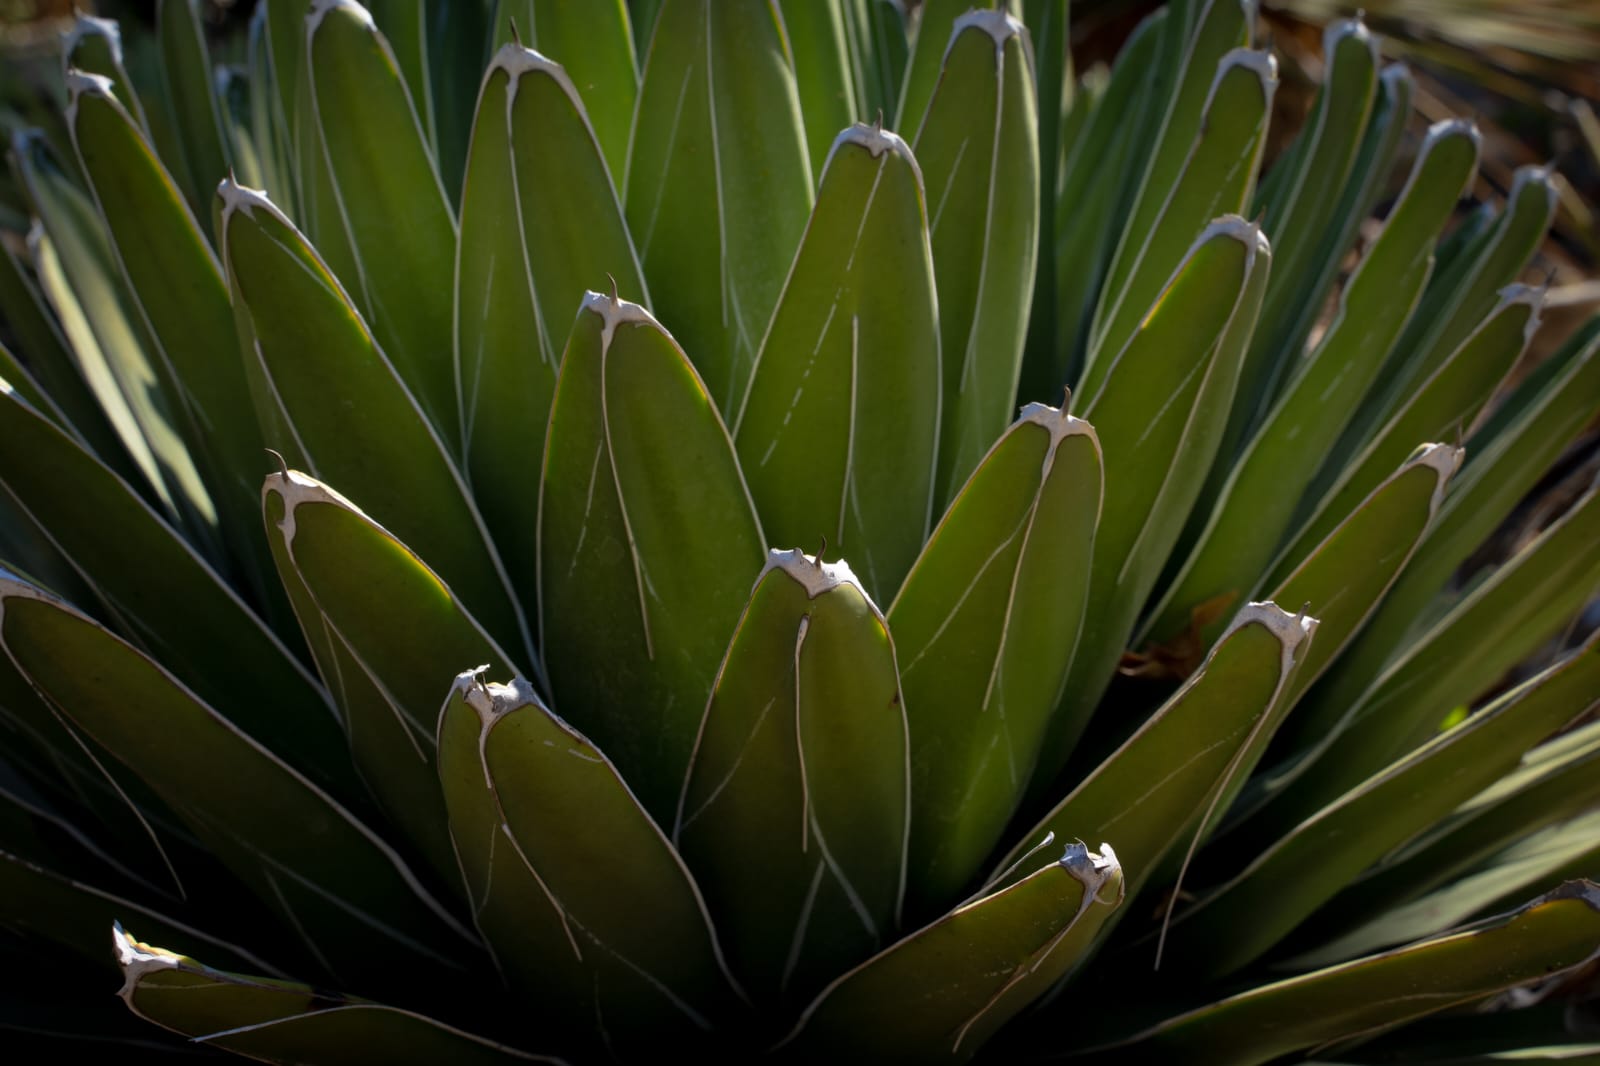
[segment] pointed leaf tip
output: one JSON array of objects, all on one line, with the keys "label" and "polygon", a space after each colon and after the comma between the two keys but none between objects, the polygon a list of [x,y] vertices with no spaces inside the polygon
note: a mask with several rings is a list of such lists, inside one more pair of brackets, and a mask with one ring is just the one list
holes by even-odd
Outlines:
[{"label": "pointed leaf tip", "polygon": [[305,16],[306,32],[308,37],[316,31],[326,16],[336,10],[344,9],[369,29],[376,30],[376,24],[370,11],[355,0],[313,0]]},{"label": "pointed leaf tip", "polygon": [[[976,27],[992,37],[998,50],[1003,48],[1007,41],[1014,37],[1022,37],[1026,31],[1023,23],[1002,8],[975,8],[960,16],[953,22],[950,40],[951,44],[968,28]],[[946,57],[948,60],[948,44]]]},{"label": "pointed leaf tip", "polygon": [[766,562],[755,582],[758,586],[762,578],[770,571],[781,570],[802,586],[806,591],[809,599],[813,599],[841,585],[853,585],[876,611],[876,606],[867,590],[845,560],[826,562],[797,549],[770,549]]}]

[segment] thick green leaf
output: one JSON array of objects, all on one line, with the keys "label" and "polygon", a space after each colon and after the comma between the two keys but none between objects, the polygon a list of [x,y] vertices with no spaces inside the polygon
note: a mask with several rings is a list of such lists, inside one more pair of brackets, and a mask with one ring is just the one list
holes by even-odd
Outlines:
[{"label": "thick green leaf", "polygon": [[[1277,70],[1263,52],[1244,64],[1229,55],[1251,46],[1257,7],[1256,0],[1195,0],[1174,10],[1161,32],[1160,53],[1152,63],[1166,78],[1152,85],[1140,120],[1138,157],[1130,160],[1141,177],[1124,195],[1131,195],[1091,328],[1086,371],[1097,381],[1104,378],[1105,364],[1118,355],[1122,343],[1106,343],[1113,311],[1120,306],[1123,315],[1141,314],[1173,269],[1198,229],[1227,208],[1221,208],[1196,218],[1183,217],[1181,225],[1156,230],[1200,145],[1212,143],[1212,122],[1206,116],[1220,102],[1216,93],[1224,76],[1233,70],[1235,79],[1255,66],[1259,90],[1270,98]],[[1230,210],[1242,213],[1259,155],[1258,137],[1243,166],[1238,156],[1224,162],[1221,172],[1200,167],[1191,183],[1215,188],[1217,175],[1238,164],[1234,179],[1248,183],[1239,206]],[[1217,135],[1231,135],[1235,145],[1242,131],[1249,146],[1251,128],[1265,121],[1248,95],[1248,82],[1235,85],[1246,90],[1243,114],[1218,114]],[[1158,239],[1142,299],[1127,300],[1126,289],[1147,256],[1145,245]],[[1120,333],[1124,338],[1138,320],[1133,318]]]},{"label": "thick green leaf", "polygon": [[221,190],[224,259],[249,341],[243,353],[268,444],[320,480],[337,486],[428,563],[500,643],[533,657],[526,624],[470,494],[448,451],[326,264],[275,206],[260,193],[228,183]]},{"label": "thick green leaf", "polygon": [[[1434,443],[1418,448],[1395,473],[1374,489],[1267,597],[1277,603],[1302,604],[1324,623],[1315,656],[1297,680],[1292,704],[1317,679],[1353,638],[1403,570],[1431,526],[1449,482],[1462,460],[1462,449]],[[1241,593],[1231,590],[1193,608],[1186,628],[1167,643],[1145,651],[1162,662],[1172,661],[1181,673],[1191,658],[1205,648],[1218,628],[1213,616],[1224,616]]]},{"label": "thick green leaf", "polygon": [[[186,874],[191,871],[191,842],[150,791],[109,754],[58,714],[7,658],[0,658],[0,730],[4,730],[6,754],[19,781],[41,793],[46,803],[71,813],[70,820],[56,823],[66,828],[74,843],[87,847],[104,861],[87,867],[62,861],[62,849],[34,851],[12,837],[3,846],[37,861],[57,864],[56,872],[90,880],[104,880],[109,868],[127,880],[109,882],[137,891],[145,901],[168,909],[186,884],[176,873],[177,863],[185,863]],[[70,928],[70,918],[57,927],[68,943],[83,944],[88,930]],[[103,938],[93,935],[92,954],[103,959]],[[17,906],[13,914],[24,921],[30,909]]]},{"label": "thick green leaf", "polygon": [[264,21],[265,48],[272,73],[272,124],[276,128],[290,184],[269,189],[275,200],[292,209],[291,213],[309,228],[309,222],[303,215],[306,194],[300,140],[305,130],[301,111],[310,104],[305,72],[304,22],[305,6],[291,0],[258,0],[257,10]]},{"label": "thick green leaf", "polygon": [[[1277,82],[1276,61],[1269,53],[1239,49],[1228,53],[1218,65],[1193,142],[1155,212],[1147,212],[1142,198],[1125,230],[1102,294],[1087,368],[1078,390],[1087,400],[1095,397],[1117,358],[1135,334],[1174,271],[1178,270],[1196,234],[1219,215],[1242,212],[1250,203]],[[1234,7],[1237,0],[1212,0],[1217,7]],[[1152,167],[1166,165],[1157,157]]]},{"label": "thick green leaf", "polygon": [[1428,250],[1475,166],[1478,136],[1467,124],[1452,122],[1431,128],[1406,185],[1382,232],[1347,284],[1335,319],[1236,463],[1230,465],[1226,454],[1212,476],[1223,475],[1209,519],[1182,570],[1170,587],[1146,632],[1156,640],[1170,641],[1193,624],[1195,611],[1225,595],[1240,603],[1257,589],[1283,534],[1289,530],[1297,499],[1316,471],[1314,458],[1334,441],[1398,336],[1429,273]]},{"label": "thick green leaf", "polygon": [[1302,745],[1320,738],[1354,701],[1360,698],[1386,665],[1406,649],[1405,638],[1461,564],[1511,512],[1600,408],[1600,340],[1592,339],[1558,362],[1559,372],[1533,389],[1532,395],[1506,402],[1515,415],[1498,433],[1490,423],[1468,440],[1466,465],[1451,488],[1422,546],[1343,658],[1339,669],[1309,693],[1304,707],[1289,724]]},{"label": "thick green leaf", "polygon": [[1495,310],[1395,413],[1323,496],[1295,538],[1280,553],[1274,568],[1279,575],[1299,560],[1308,547],[1320,541],[1338,520],[1421,441],[1465,437],[1506,375],[1510,372],[1538,327],[1542,291],[1519,285],[1505,289]]},{"label": "thick green leaf", "polygon": [[156,657],[202,698],[212,702],[236,725],[324,783],[341,788],[349,783],[348,760],[322,691],[293,655],[227,584],[145,501],[66,433],[0,382],[0,453],[8,457],[0,476],[0,489],[49,534],[54,546],[92,586],[98,602],[84,604]]},{"label": "thick green leaf", "polygon": [[494,43],[499,46],[512,41],[511,23],[514,19],[519,43],[560,64],[568,74],[575,99],[581,98],[580,110],[586,115],[610,173],[619,184],[627,170],[629,143],[639,85],[632,30],[625,0],[590,0],[580,3],[569,0],[499,0],[495,8]]},{"label": "thick green leaf", "polygon": [[1235,216],[1217,221],[1202,234],[1111,370],[1101,391],[1079,412],[1094,425],[1105,453],[1105,500],[1098,529],[1085,619],[1063,697],[1047,731],[1030,792],[1037,799],[1050,787],[1109,682],[1137,619],[1195,499],[1222,433],[1240,365],[1270,269],[1270,251],[1259,229]]},{"label": "thick green leaf", "polygon": [[1247,777],[1291,703],[1287,696],[1292,678],[1316,643],[1317,621],[1303,615],[1294,616],[1269,603],[1246,605],[1197,673],[1114,752],[1045,815],[996,866],[990,886],[1015,883],[1017,867],[1041,838],[1085,831],[1093,835],[1115,835],[1128,855],[1127,886],[1134,894],[1166,867],[1183,840],[1206,835],[1214,813],[1221,813]]},{"label": "thick green leaf", "polygon": [[1296,678],[1287,703],[1291,706],[1340,654],[1408,563],[1438,511],[1448,485],[1462,461],[1463,450],[1452,445],[1423,445],[1339,524],[1271,594],[1275,603],[1304,604],[1321,621],[1320,637]]},{"label": "thick green leaf", "polygon": [[1061,859],[1041,867],[1014,885],[968,903],[836,979],[807,1009],[778,1054],[792,1061],[811,1062],[842,1046],[882,1062],[968,1061],[996,1031],[1080,962],[1110,915],[1123,898],[1123,871],[1110,847],[1103,844],[1099,855],[1079,843],[1068,843]]},{"label": "thick green leaf", "polygon": [[733,968],[762,1001],[806,1002],[827,980],[882,947],[898,924],[904,883],[909,804],[907,718],[896,672],[895,652],[883,617],[844,563],[821,563],[797,550],[772,551],[732,640],[703,721],[675,823],[674,840],[701,882],[724,935]]},{"label": "thick green leaf", "polygon": [[156,0],[156,30],[160,45],[160,74],[173,125],[182,148],[182,163],[185,173],[184,187],[190,203],[197,213],[203,211],[218,183],[228,175],[231,160],[215,93],[212,66],[201,21],[200,0]]},{"label": "thick green leaf", "polygon": [[441,875],[454,876],[456,867],[434,765],[439,681],[463,662],[480,662],[502,674],[516,671],[513,660],[495,644],[424,561],[334,490],[296,472],[269,475],[260,492],[275,561],[321,672],[338,707],[356,766],[387,810]]},{"label": "thick green leaf", "polygon": [[[683,861],[609,759],[586,738],[546,709],[525,682],[489,687],[470,674],[458,679],[441,719],[441,741],[467,745],[476,754],[478,779],[492,792],[506,841],[557,911],[583,971],[579,977],[594,989],[574,989],[566,996],[595,997],[594,1022],[602,1037],[613,1027],[624,1041],[668,1038],[698,1047],[736,1012],[737,997],[701,894]],[[459,720],[469,714],[478,721],[474,739]],[[467,752],[452,755],[458,774],[466,772]],[[518,969],[541,962],[529,958]]]},{"label": "thick green leaf", "polygon": [[244,66],[220,65],[215,70],[216,94],[229,154],[232,159],[232,172],[239,181],[252,186],[264,187],[267,181],[261,154],[252,137],[252,99],[260,94],[251,81],[249,71]]},{"label": "thick green leaf", "polygon": [[1600,584],[1600,489],[1592,487],[1564,516],[1460,600],[1447,614],[1411,641],[1356,700],[1335,707],[1319,702],[1304,708],[1312,722],[1302,727],[1317,744],[1276,771],[1266,783],[1268,794],[1288,786],[1263,812],[1262,834],[1272,840],[1327,803],[1433,735],[1448,713],[1479,696],[1510,669],[1570,622]]},{"label": "thick green leaf", "polygon": [[1575,819],[1600,805],[1600,773],[1596,773],[1596,760],[1600,758],[1600,725],[1599,721],[1577,728],[1524,754],[1519,766],[1458,808],[1451,816],[1368,871],[1329,904],[1329,910],[1353,922],[1362,921],[1389,905],[1410,900],[1449,884],[1503,850],[1564,819]]},{"label": "thick green leaf", "polygon": [[27,369],[4,344],[0,344],[0,381],[4,381],[16,394],[25,403],[81,444],[81,439],[65,415]]},{"label": "thick green leaf", "polygon": [[0,898],[5,900],[6,915],[0,923],[16,923],[13,928],[41,937],[98,962],[105,958],[105,929],[120,918],[139,922],[143,927],[158,931],[168,942],[216,954],[236,965],[247,965],[273,973],[275,968],[242,946],[223,941],[141,901],[67,875],[9,851],[0,851]]},{"label": "thick green leaf", "polygon": [[855,557],[870,595],[893,596],[920,549],[931,519],[940,404],[938,311],[920,172],[903,139],[860,124],[841,133],[826,165],[818,203],[764,342],[734,432],[740,459],[771,544],[796,545],[827,537],[833,554]]},{"label": "thick green leaf", "polygon": [[128,452],[75,362],[68,343],[29,270],[4,235],[0,233],[0,315],[22,352],[27,353],[28,372],[64,415],[66,427],[118,473],[154,501],[150,485],[130,459]]},{"label": "thick green leaf", "polygon": [[471,938],[426,891],[393,850],[324,793],[239,730],[152,660],[65,604],[0,569],[0,644],[20,670],[63,714],[142,779],[201,842],[307,941],[308,949],[342,977],[393,985],[401,979],[397,972],[426,959],[445,967],[464,966]]},{"label": "thick green leaf", "polygon": [[340,277],[353,290],[376,338],[453,454],[459,449],[459,422],[451,361],[451,304],[448,271],[457,241],[455,221],[420,120],[392,50],[365,8],[352,0],[316,0],[307,16],[304,39],[314,125],[308,133],[319,139],[331,180],[337,210],[355,255],[356,275]]},{"label": "thick green leaf", "polygon": [[1326,239],[1330,230],[1343,231],[1343,194],[1360,179],[1358,168],[1366,129],[1378,98],[1378,41],[1358,18],[1330,23],[1323,32],[1322,50],[1328,70],[1311,114],[1295,148],[1293,171],[1282,175],[1283,191],[1267,205],[1261,225],[1274,239],[1275,267],[1243,378],[1240,397],[1222,454],[1230,457],[1257,415],[1263,398],[1272,395],[1275,380],[1296,358],[1297,325],[1331,248]]},{"label": "thick green leaf", "polygon": [[1296,301],[1300,306],[1290,321],[1260,398],[1258,414],[1269,412],[1297,370],[1296,357],[1305,354],[1308,339],[1320,322],[1334,285],[1342,281],[1348,255],[1381,202],[1393,196],[1392,175],[1409,129],[1416,83],[1407,66],[1394,62],[1381,71],[1371,117],[1363,134],[1356,161],[1349,174],[1333,214],[1314,251],[1312,266],[1303,282],[1305,290]]},{"label": "thick green leaf", "polygon": [[714,0],[663,0],[644,69],[624,187],[627,216],[659,314],[690,353],[721,413],[731,417],[745,394],[763,334],[778,299],[812,205],[811,173],[792,62],[776,1],[731,4]]},{"label": "thick green leaf", "polygon": [[529,1053],[476,1036],[417,1013],[295,982],[220,971],[188,957],[134,940],[117,924],[112,939],[125,982],[119,994],[134,1014],[203,1045],[224,1049],[258,1061],[294,1066],[299,1063],[356,1064],[375,1061],[422,1066],[435,1063],[492,1064],[530,1061],[552,1063],[560,1060]]},{"label": "thick green leaf", "polygon": [[764,550],[760,528],[725,428],[705,387],[672,337],[641,306],[590,293],[576,319],[558,378],[542,472],[538,533],[540,640],[556,708],[608,752],[652,816],[669,824],[682,787],[701,714]]},{"label": "thick green leaf", "polygon": [[1037,257],[1039,214],[1038,122],[1031,42],[1021,22],[999,10],[975,10],[955,20],[941,76],[914,144],[932,207],[929,226],[938,295],[942,379],[939,466],[935,496],[941,505],[950,500],[1013,417]]},{"label": "thick green leaf", "polygon": [[[1306,969],[1334,964],[1356,956],[1435,935],[1481,915],[1495,913],[1526,898],[1528,893],[1566,879],[1586,876],[1600,861],[1600,810],[1591,810],[1562,824],[1518,838],[1514,844],[1474,870],[1472,862],[1453,870],[1437,890],[1402,905],[1387,901],[1384,908],[1349,915],[1369,919],[1348,932],[1288,961],[1286,965]],[[1338,898],[1329,906],[1338,907],[1344,903]],[[1591,777],[1594,767],[1584,767]]]},{"label": "thick green leaf", "polygon": [[808,151],[815,181],[818,185],[837,134],[860,118],[872,117],[858,114],[855,72],[846,32],[848,0],[788,0],[780,5],[793,56]]},{"label": "thick green leaf", "polygon": [[[1068,0],[1030,0],[1024,5],[1025,21],[1034,42],[1038,121],[1039,177],[1039,247],[1019,384],[1036,378],[1036,368],[1052,363],[1062,342],[1057,335],[1058,310],[1053,303],[1059,288],[1054,250],[1059,190],[1065,146],[1073,145],[1086,124],[1090,106],[1075,99]],[[1064,373],[1058,382],[1046,382],[1043,397],[1054,401],[1054,386],[1065,381]]]},{"label": "thick green leaf", "polygon": [[957,19],[976,6],[963,0],[924,0],[918,6],[904,72],[890,114],[894,129],[913,134],[922,126],[930,102],[939,84]]},{"label": "thick green leaf", "polygon": [[[293,216],[297,225],[309,238],[332,272],[358,296],[362,295],[360,266],[342,210],[325,151],[311,80],[311,69],[305,61],[304,20],[297,20],[296,33],[291,44],[299,53],[298,80],[294,93],[294,110],[289,121],[293,141],[296,183],[299,193]],[[219,228],[218,243],[224,242]]]},{"label": "thick green leaf", "polygon": [[[546,1022],[587,1032],[593,1045],[603,1045],[604,1018],[649,1003],[658,1011],[665,1005],[659,996],[640,997],[650,986],[608,953],[583,949],[561,904],[529,866],[508,835],[493,781],[485,773],[479,743],[485,727],[481,707],[506,709],[535,700],[525,685],[507,686],[484,682],[476,669],[459,675],[438,715],[436,738],[439,781],[448,816],[450,837],[459,861],[461,890],[470,903],[474,922],[507,985],[525,1002],[535,1023]],[[607,974],[604,983],[595,979],[600,972]]]},{"label": "thick green leaf", "polygon": [[247,35],[247,49],[249,95],[246,127],[243,131],[258,156],[262,186],[287,205],[295,205],[292,149],[289,125],[282,111],[277,79],[281,73],[272,64],[268,2],[259,2],[251,18]]},{"label": "thick green leaf", "polygon": [[429,26],[426,0],[404,0],[400,2],[372,4],[369,10],[378,29],[386,40],[414,107],[417,121],[429,149],[437,159],[438,130],[439,124],[431,91]]},{"label": "thick green leaf", "polygon": [[[1134,157],[1138,124],[1128,116],[1139,113],[1160,75],[1150,67],[1161,43],[1168,10],[1164,6],[1145,18],[1127,40],[1108,79],[1099,71],[1091,71],[1077,87],[1072,115],[1082,125],[1062,161],[1052,229],[1042,232],[1041,256],[1052,258],[1056,286],[1052,295],[1056,344],[1047,357],[1025,358],[1019,394],[1022,399],[1053,402],[1075,374],[1099,292],[1099,286],[1119,232],[1119,206],[1127,199],[1126,162]],[[1036,298],[1033,312],[1041,314],[1041,302]],[[1038,277],[1047,271],[1041,260]]]},{"label": "thick green leaf", "polygon": [[142,102],[125,67],[120,27],[115,20],[96,17],[82,11],[77,11],[71,28],[62,36],[61,47],[63,71],[68,74],[74,71],[101,76],[110,81],[113,95],[121,101],[148,137],[149,131]]},{"label": "thick green leaf", "polygon": [[1232,972],[1268,950],[1374,861],[1430,826],[1515,767],[1524,752],[1600,699],[1600,638],[1596,640],[1344,794],[1273,844],[1233,878],[1180,914],[1171,931],[1168,948],[1189,972],[1215,976]]},{"label": "thick green leaf", "polygon": [[1089,424],[1044,405],[1029,405],[976,469],[933,534],[888,613],[898,647],[912,733],[912,818],[909,887],[915,912],[941,912],[971,880],[995,846],[1022,797],[1042,735],[1059,698],[1082,618],[1102,493],[1100,446]]},{"label": "thick green leaf", "polygon": [[79,160],[109,233],[115,258],[153,342],[155,355],[175,384],[178,403],[184,409],[190,450],[201,458],[223,530],[238,564],[250,575],[260,596],[268,587],[254,475],[264,461],[263,446],[241,360],[222,356],[235,348],[234,323],[221,268],[186,201],[128,113],[111,93],[111,82],[95,75],[69,75],[67,119]]},{"label": "thick green leaf", "polygon": [[151,483],[163,507],[208,554],[214,554],[215,510],[182,438],[183,410],[176,406],[175,387],[162,364],[147,357],[151,343],[142,323],[125,301],[125,293],[94,204],[54,163],[38,135],[18,134],[12,141],[12,161],[48,239],[30,239],[39,286],[56,314],[80,372],[137,464]]},{"label": "thick green leaf", "polygon": [[857,99],[854,118],[861,121],[881,115],[886,118],[898,114],[898,100],[908,72],[910,37],[914,35],[919,15],[909,11],[905,0],[843,0],[846,41],[850,54]]},{"label": "thick green leaf", "polygon": [[620,290],[648,305],[643,279],[598,143],[584,116],[576,89],[564,69],[515,44],[500,49],[485,75],[467,163],[456,268],[456,362],[466,451],[465,472],[527,609],[531,611],[537,580],[537,545],[527,533],[537,522],[537,493],[528,490],[540,459],[563,344],[585,292],[604,288],[609,274]]},{"label": "thick green leaf", "polygon": [[1259,987],[1175,1017],[1113,1044],[1101,1045],[1089,1059],[1124,1062],[1137,1055],[1161,1060],[1176,1056],[1200,1066],[1251,1066],[1342,1038],[1366,1034],[1541,979],[1582,963],[1600,946],[1600,889],[1590,882],[1572,882],[1512,912],[1462,932]]},{"label": "thick green leaf", "polygon": [[1319,473],[1319,485],[1327,485],[1418,390],[1480,328],[1486,316],[1499,309],[1495,295],[1517,280],[1543,237],[1553,215],[1556,195],[1549,170],[1541,167],[1522,167],[1517,170],[1503,215],[1455,254],[1448,265],[1441,265],[1373,388],[1369,401],[1347,429]]},{"label": "thick green leaf", "polygon": [[1549,167],[1519,167],[1506,198],[1506,211],[1482,245],[1460,259],[1461,274],[1439,279],[1453,283],[1448,290],[1428,294],[1423,310],[1432,313],[1429,320],[1419,316],[1403,341],[1411,345],[1390,384],[1384,413],[1389,414],[1476,329],[1495,294],[1516,280],[1543,239],[1554,213],[1556,192]]}]

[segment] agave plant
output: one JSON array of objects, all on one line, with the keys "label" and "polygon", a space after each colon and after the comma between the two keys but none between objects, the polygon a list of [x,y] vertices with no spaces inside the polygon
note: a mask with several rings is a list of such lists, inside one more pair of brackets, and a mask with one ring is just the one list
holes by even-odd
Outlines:
[{"label": "agave plant", "polygon": [[148,65],[125,61],[117,26],[82,15],[66,41],[63,125],[13,135],[11,161],[33,230],[6,236],[0,400],[0,910],[12,1048],[37,1035],[293,1063],[722,1058],[940,1060],[1058,1058],[1253,1063],[1317,1053],[1353,1063],[1456,1054],[1422,1018],[1455,1009],[1475,1051],[1572,1054],[1562,999],[1600,943],[1596,870],[1600,641],[1592,637],[1513,689],[1500,678],[1572,623],[1600,581],[1600,494],[1591,489],[1499,566],[1464,585],[1453,577],[1600,409],[1600,323],[1514,379],[1542,294],[1518,283],[1551,217],[1550,174],[1526,169],[1504,200],[1454,222],[1479,146],[1465,121],[1411,135],[1411,83],[1357,20],[1328,28],[1326,83],[1308,124],[1257,185],[1276,75],[1248,2],[1183,0],[1144,21],[1114,69],[1072,73],[1063,0],[968,11],[964,0],[650,3],[261,1],[233,66],[216,66],[192,0],[163,0]]}]

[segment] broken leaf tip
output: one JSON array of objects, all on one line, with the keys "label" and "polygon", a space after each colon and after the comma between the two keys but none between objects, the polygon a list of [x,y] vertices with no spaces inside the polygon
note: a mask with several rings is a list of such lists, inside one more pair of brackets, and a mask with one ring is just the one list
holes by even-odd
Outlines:
[{"label": "broken leaf tip", "polygon": [[223,207],[222,216],[225,222],[236,211],[252,218],[255,210],[260,209],[290,225],[287,219],[271,201],[264,190],[252,188],[239,184],[232,175],[221,180],[217,188],[217,195],[222,202]]},{"label": "broken leaf tip", "polygon": [[497,51],[490,64],[485,77],[497,70],[504,70],[513,82],[526,73],[543,73],[555,76],[565,76],[564,67],[533,49],[528,48],[515,42],[508,42]]},{"label": "broken leaf tip", "polygon": [[84,38],[94,36],[103,37],[107,42],[115,62],[120,65],[123,61],[120,27],[116,20],[94,16],[80,10],[76,12],[74,23],[62,36],[62,53],[69,61],[73,51]]},{"label": "broken leaf tip", "polygon": [[1097,438],[1094,428],[1088,421],[1067,414],[1064,409],[1037,402],[1030,402],[1021,409],[1017,422],[1026,422],[1038,425],[1050,432],[1052,449],[1064,438],[1075,435],[1083,435]]},{"label": "broken leaf tip", "polygon": [[1190,249],[1190,256],[1211,240],[1221,238],[1233,239],[1247,245],[1252,257],[1258,253],[1270,253],[1270,242],[1258,223],[1234,214],[1228,214],[1214,220],[1205,227]]},{"label": "broken leaf tip", "polygon": [[1359,11],[1354,17],[1339,20],[1329,24],[1324,35],[1324,56],[1332,56],[1335,48],[1346,39],[1352,39],[1362,42],[1376,61],[1378,53],[1378,40],[1364,22],[1364,13]]},{"label": "broken leaf tip", "polygon": [[787,550],[769,549],[767,560],[757,580],[758,585],[769,571],[780,570],[796,581],[806,590],[809,599],[813,599],[842,585],[853,585],[870,603],[870,596],[847,562],[842,560],[827,563],[796,548]]},{"label": "broken leaf tip", "polygon": [[977,8],[959,16],[952,25],[951,40],[952,44],[968,28],[975,28],[990,35],[998,49],[1003,48],[1009,39],[1021,36],[1024,31],[1023,24],[1002,8]]},{"label": "broken leaf tip", "polygon": [[481,723],[486,727],[510,712],[524,706],[535,704],[542,706],[531,684],[523,677],[516,677],[508,684],[484,681],[483,676],[490,668],[487,664],[458,674],[451,688],[451,698],[458,696],[477,713]]},{"label": "broken leaf tip", "polygon": [[602,347],[608,349],[618,325],[628,323],[651,326],[658,329],[662,328],[647,309],[638,304],[609,295],[590,290],[586,292],[580,310],[594,313],[602,319]]},{"label": "broken leaf tip", "polygon": [[1269,94],[1275,90],[1278,78],[1278,67],[1276,57],[1268,51],[1245,48],[1235,48],[1227,53],[1219,63],[1213,84],[1219,83],[1233,68],[1242,68],[1254,72],[1262,83],[1263,90]]},{"label": "broken leaf tip", "polygon": [[1547,290],[1545,285],[1536,286],[1519,283],[1514,283],[1499,290],[1499,303],[1495,310],[1500,311],[1512,305],[1520,304],[1527,305],[1530,309],[1530,316],[1525,328],[1525,334],[1531,335],[1540,322],[1540,313]]},{"label": "broken leaf tip", "polygon": [[1481,145],[1481,136],[1475,123],[1469,119],[1458,117],[1453,117],[1435,122],[1429,127],[1418,154],[1423,156],[1439,142],[1452,137],[1464,136],[1470,138],[1475,150]]},{"label": "broken leaf tip", "polygon": [[78,116],[78,98],[85,96],[103,96],[107,99],[114,99],[116,94],[112,92],[112,80],[104,74],[91,74],[87,70],[67,69],[67,125],[76,125]]},{"label": "broken leaf tip", "polygon": [[305,22],[307,37],[315,33],[326,16],[336,10],[343,10],[353,17],[359,23],[369,30],[376,30],[376,24],[370,11],[355,0],[313,0],[306,15]]},{"label": "broken leaf tip", "polygon": [[131,997],[141,980],[150,973],[179,968],[180,957],[172,953],[140,943],[127,934],[119,922],[114,922],[112,934],[118,964],[124,975],[124,984],[117,994],[131,1004]]},{"label": "broken leaf tip", "polygon": [[1310,639],[1316,631],[1318,620],[1310,616],[1303,610],[1298,613],[1290,613],[1271,601],[1248,602],[1239,612],[1217,642],[1218,647],[1235,631],[1251,624],[1261,624],[1282,643],[1286,663],[1293,661],[1301,644]]},{"label": "broken leaf tip", "polygon": [[874,159],[890,151],[908,160],[913,158],[909,145],[897,134],[872,124],[857,123],[842,131],[835,139],[832,151],[836,151],[843,145],[847,144],[865,148]]},{"label": "broken leaf tip", "polygon": [[1441,492],[1444,483],[1453,476],[1460,466],[1465,454],[1465,449],[1458,446],[1439,443],[1428,443],[1420,446],[1407,462],[1406,466],[1420,466],[1432,468],[1438,475]]},{"label": "broken leaf tip", "polygon": [[1109,844],[1102,842],[1098,853],[1089,850],[1086,844],[1081,841],[1072,841],[1067,843],[1058,864],[1076,879],[1085,885],[1085,901],[1095,899],[1104,885],[1122,870],[1114,850]]}]

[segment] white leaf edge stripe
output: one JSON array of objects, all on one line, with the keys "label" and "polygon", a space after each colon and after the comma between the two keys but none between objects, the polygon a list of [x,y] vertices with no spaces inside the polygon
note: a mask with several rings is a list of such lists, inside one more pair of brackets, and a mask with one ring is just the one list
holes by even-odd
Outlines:
[{"label": "white leaf edge stripe", "polygon": [[[164,681],[224,730],[319,801],[372,846],[412,891],[420,902],[440,919],[443,925],[472,945],[478,942],[426,889],[396,851],[328,794],[228,720],[193,692],[163,666],[67,603],[34,586],[0,564],[0,645],[16,669],[41,692],[47,691],[16,660],[4,638],[5,601],[12,598],[36,601],[97,630],[106,638],[124,646],[151,665]],[[325,892],[344,909],[356,916],[366,918],[362,910],[319,885],[318,890]],[[386,928],[386,924],[370,918],[376,929]],[[240,844],[252,852],[256,848],[241,840]]]}]

